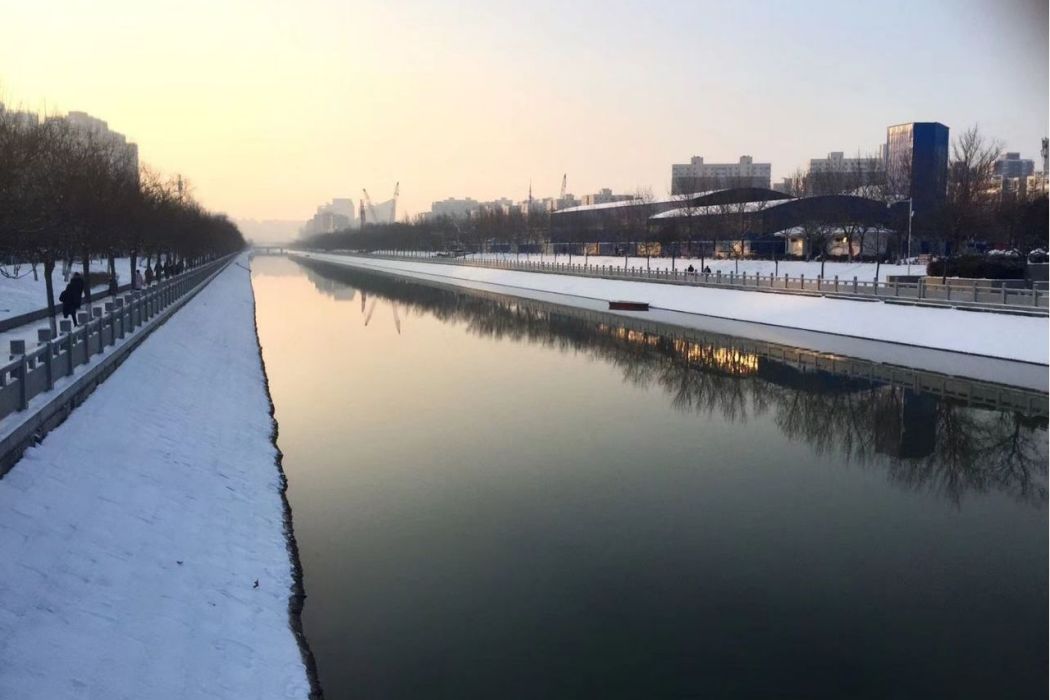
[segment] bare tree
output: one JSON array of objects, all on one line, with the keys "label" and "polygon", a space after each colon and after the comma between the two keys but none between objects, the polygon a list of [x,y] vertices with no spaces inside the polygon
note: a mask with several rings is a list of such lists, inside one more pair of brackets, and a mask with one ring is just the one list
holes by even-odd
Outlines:
[{"label": "bare tree", "polygon": [[[962,133],[952,144],[952,158],[949,166],[947,196],[942,218],[946,243],[950,244],[952,254],[956,254],[964,241],[972,238],[989,227],[995,202],[991,192],[991,182],[994,171],[994,164],[1002,154],[1002,142],[997,139],[989,139],[982,134],[978,126],[974,125]],[[945,264],[943,272],[946,278],[949,265]]]}]

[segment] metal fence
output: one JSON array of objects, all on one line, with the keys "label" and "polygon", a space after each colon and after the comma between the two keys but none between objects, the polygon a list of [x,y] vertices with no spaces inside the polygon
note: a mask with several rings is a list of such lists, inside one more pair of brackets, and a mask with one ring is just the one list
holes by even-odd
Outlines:
[{"label": "metal fence", "polygon": [[10,362],[0,367],[0,420],[15,412],[26,410],[35,396],[52,390],[61,379],[73,376],[78,367],[88,363],[125,338],[152,327],[157,317],[223,268],[233,257],[229,256],[183,273],[144,290],[139,290],[78,312],[78,327],[72,327],[71,321],[61,321],[58,338],[52,338],[50,327],[42,327],[37,331],[38,342],[36,348],[27,348],[25,341],[11,341]]},{"label": "metal fence", "polygon": [[749,273],[695,272],[637,267],[539,261],[493,260],[439,257],[429,253],[409,253],[395,254],[372,254],[368,257],[472,266],[622,280],[655,282],[691,286],[874,300],[893,300],[901,303],[971,308],[1046,316],[1050,311],[1050,294],[1046,290],[1010,287],[1000,284],[950,278],[944,283],[923,278],[915,282],[862,280],[855,276],[848,278],[832,278]]}]

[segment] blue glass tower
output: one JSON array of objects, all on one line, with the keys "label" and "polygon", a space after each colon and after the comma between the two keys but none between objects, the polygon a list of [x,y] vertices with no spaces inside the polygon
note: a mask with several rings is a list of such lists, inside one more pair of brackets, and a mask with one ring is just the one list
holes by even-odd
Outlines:
[{"label": "blue glass tower", "polygon": [[917,122],[890,126],[887,130],[886,169],[891,191],[903,198],[911,198],[917,219],[925,219],[933,215],[946,199],[949,147],[949,127],[937,122]]}]

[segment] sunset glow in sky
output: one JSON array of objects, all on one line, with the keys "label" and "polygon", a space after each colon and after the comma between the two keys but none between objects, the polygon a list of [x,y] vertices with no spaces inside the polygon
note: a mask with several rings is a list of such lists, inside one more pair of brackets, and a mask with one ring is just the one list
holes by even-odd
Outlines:
[{"label": "sunset glow in sky", "polygon": [[979,0],[890,2],[580,2],[263,0],[50,0],[46,2],[5,2],[0,21],[0,99],[10,107],[45,111],[85,110],[138,143],[142,160],[164,171],[185,173],[203,204],[236,217],[304,219],[331,197],[357,197],[365,186],[376,201],[388,198],[396,180],[401,181],[401,212],[418,213],[445,196],[524,199],[531,179],[536,196],[556,196],[564,171],[573,194],[650,186],[658,196],[670,189],[670,165],[700,154],[710,161],[734,161],[743,153],[773,164],[774,180],[832,151],[872,153],[885,138],[886,125],[912,120],[941,120],[956,134],[974,122],[1024,157],[1036,159],[1048,122],[1047,9],[1045,0]]}]

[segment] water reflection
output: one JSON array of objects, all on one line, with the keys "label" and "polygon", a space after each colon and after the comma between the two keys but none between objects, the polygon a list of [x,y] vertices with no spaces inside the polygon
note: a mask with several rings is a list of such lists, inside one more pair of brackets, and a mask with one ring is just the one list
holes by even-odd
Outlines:
[{"label": "water reflection", "polygon": [[[627,326],[629,322],[607,315],[566,309],[539,302],[509,299],[485,293],[457,290],[310,262],[299,262],[318,290],[340,300],[352,300],[359,290],[365,326],[373,319],[377,297],[389,301],[398,335],[403,331],[399,306],[465,326],[470,333],[486,337],[505,338],[588,355],[620,368],[624,381],[639,387],[658,387],[668,394],[675,410],[718,415],[745,426],[750,419],[768,415],[787,438],[803,441],[819,454],[832,454],[847,462],[884,468],[891,482],[906,489],[933,492],[959,505],[967,494],[999,492],[1039,508],[1047,503],[1047,422],[1045,397],[1037,397],[1038,410],[1000,410],[865,377],[844,375],[758,354],[733,338],[682,331],[681,337]],[[1018,404],[1032,406],[1032,397],[1022,392]],[[996,391],[1000,399],[1011,392]]]}]

